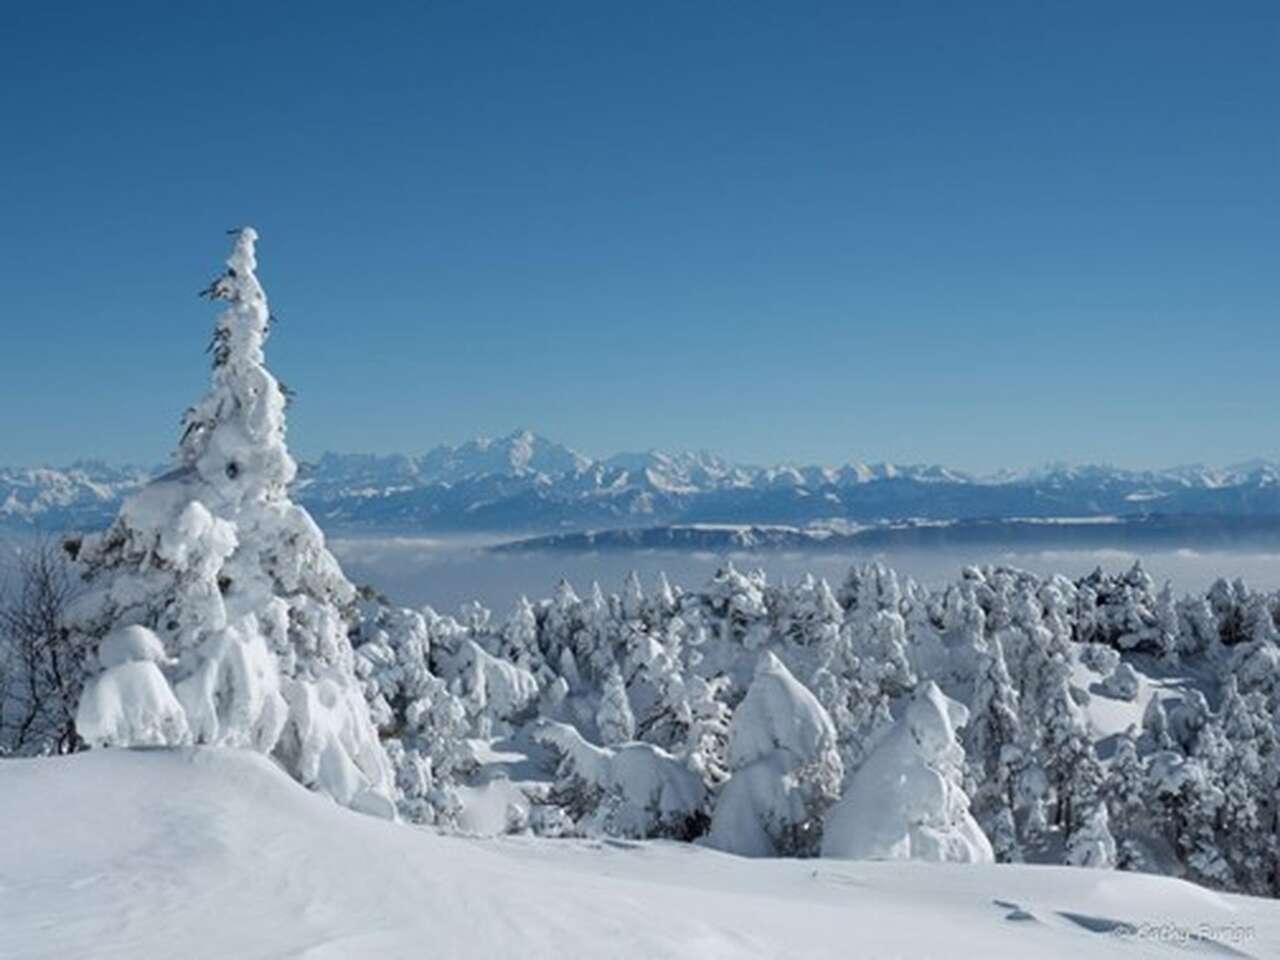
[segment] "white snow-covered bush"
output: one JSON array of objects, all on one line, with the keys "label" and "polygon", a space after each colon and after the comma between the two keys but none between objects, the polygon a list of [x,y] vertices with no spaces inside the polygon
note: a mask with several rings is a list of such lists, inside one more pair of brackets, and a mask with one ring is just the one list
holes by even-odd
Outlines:
[{"label": "white snow-covered bush", "polygon": [[954,731],[967,720],[967,709],[946,697],[932,681],[924,683],[910,699],[905,716],[853,776],[843,796],[827,816],[822,846],[822,856],[849,859],[916,859],[934,861],[993,862],[992,846],[968,812],[968,799],[961,786],[964,755]]},{"label": "white snow-covered bush", "polygon": [[534,738],[553,749],[559,758],[556,784],[548,800],[565,811],[584,833],[641,838],[661,837],[690,840],[701,832],[705,818],[706,790],[699,775],[675,757],[654,745],[635,741],[605,748],[590,743],[570,725],[542,720],[535,726]]},{"label": "white snow-covered bush", "polygon": [[[311,518],[287,493],[297,469],[285,446],[285,391],[266,369],[263,350],[271,322],[266,296],[256,277],[255,230],[238,230],[226,270],[204,292],[223,305],[212,338],[212,388],[187,414],[174,468],[128,499],[111,528],[80,543],[78,553],[88,588],[73,612],[77,631],[89,638],[105,637],[119,624],[143,625],[156,635],[168,662],[149,659],[106,668],[84,693],[85,717],[110,715],[108,693],[118,694],[121,715],[128,716],[139,696],[154,707],[163,700],[157,676],[175,693],[194,742],[245,747],[273,755],[297,780],[354,808],[389,812],[392,792],[391,770],[356,678],[348,630],[355,594]],[[142,740],[117,736],[111,742],[125,745]]]},{"label": "white snow-covered bush", "polygon": [[728,760],[731,771],[716,804],[707,842],[720,849],[747,856],[808,856],[817,852],[823,814],[838,794],[843,771],[832,720],[815,696],[796,680],[775,655],[766,651],[760,658],[752,684],[733,715],[729,737]]}]

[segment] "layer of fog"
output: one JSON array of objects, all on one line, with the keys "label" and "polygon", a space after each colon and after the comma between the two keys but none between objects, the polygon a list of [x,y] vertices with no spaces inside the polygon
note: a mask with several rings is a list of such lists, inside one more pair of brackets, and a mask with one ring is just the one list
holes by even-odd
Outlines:
[{"label": "layer of fog", "polygon": [[[485,550],[486,542],[416,538],[338,538],[329,542],[350,577],[358,583],[370,584],[397,603],[410,606],[430,605],[441,612],[453,613],[466,601],[477,600],[501,614],[509,610],[521,594],[534,598],[549,596],[558,580],[565,576],[581,594],[597,580],[607,592],[619,590],[628,570],[637,570],[647,587],[664,570],[674,585],[701,587],[727,558],[723,553],[652,551],[578,553],[492,553]],[[1041,574],[1060,573],[1072,578],[1086,575],[1099,565],[1110,572],[1126,569],[1139,557],[1157,583],[1169,579],[1178,592],[1203,592],[1217,577],[1242,578],[1251,586],[1268,591],[1280,588],[1280,553],[1220,550],[1181,550],[1140,554],[1116,549],[1080,550],[1010,550],[973,548],[969,549],[916,549],[844,554],[793,552],[728,554],[740,568],[764,568],[771,581],[795,580],[809,572],[838,584],[852,563],[879,560],[926,585],[935,586],[955,578],[965,565],[996,563],[1015,566]]]},{"label": "layer of fog", "polygon": [[[522,594],[535,598],[550,596],[559,578],[565,577],[583,594],[598,580],[606,592],[618,592],[628,571],[637,570],[647,588],[663,570],[674,584],[690,588],[702,586],[728,558],[742,568],[763,568],[773,582],[798,579],[808,572],[838,584],[852,563],[879,560],[926,585],[935,586],[955,578],[964,565],[995,563],[1011,565],[1041,574],[1060,573],[1076,579],[1100,566],[1109,571],[1124,571],[1139,557],[1157,583],[1169,579],[1178,592],[1203,592],[1217,577],[1242,578],[1253,588],[1270,591],[1280,589],[1280,553],[1251,550],[1181,550],[1136,553],[1117,549],[1075,550],[1041,549],[909,549],[841,554],[818,552],[736,553],[657,551],[612,551],[589,553],[494,553],[485,549],[493,540],[404,537],[384,538],[334,537],[328,542],[352,581],[373,586],[396,603],[411,606],[429,605],[441,612],[455,613],[464,602],[475,600],[504,615]],[[0,591],[16,586],[13,565],[15,553],[32,545],[29,538],[0,535]]]}]

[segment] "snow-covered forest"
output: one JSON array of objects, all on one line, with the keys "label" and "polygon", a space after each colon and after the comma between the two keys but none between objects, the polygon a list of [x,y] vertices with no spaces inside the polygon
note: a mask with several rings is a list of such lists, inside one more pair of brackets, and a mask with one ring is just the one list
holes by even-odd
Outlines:
[{"label": "snow-covered forest", "polygon": [[1155,586],[1139,565],[1118,575],[1096,574],[1076,582],[994,567],[966,569],[945,589],[927,591],[878,565],[863,565],[834,587],[821,580],[778,586],[728,565],[711,583],[687,591],[661,582],[647,589],[631,578],[619,596],[593,588],[581,597],[564,581],[547,600],[521,600],[505,619],[477,606],[457,617],[393,608],[368,595],[353,636],[357,666],[381,730],[392,737],[401,811],[414,818],[456,824],[491,743],[527,750],[530,742],[546,744],[559,760],[553,782],[526,786],[508,810],[511,830],[706,840],[724,849],[756,856],[838,855],[1044,862],[1169,873],[1222,889],[1280,895],[1277,855],[1278,696],[1276,597],[1221,581],[1203,595],[1179,597]]},{"label": "snow-covered forest", "polygon": [[108,529],[24,550],[0,607],[0,754],[15,759],[131,747],[227,747],[268,757],[294,781],[359,813],[459,835],[678,841],[749,857],[1028,863],[1165,874],[1223,891],[1280,897],[1280,597],[1224,580],[1186,597],[1154,582],[1141,567],[1073,580],[995,566],[965,568],[948,584],[930,590],[877,563],[853,563],[839,583],[810,577],[783,584],[727,563],[705,584],[626,581],[619,592],[560,581],[544,599],[515,598],[509,612],[469,604],[455,614],[402,607],[345,577],[314,520],[289,497],[296,467],[285,446],[286,391],[264,366],[272,317],[256,274],[255,231],[238,230],[227,268],[205,291],[221,308],[211,341],[212,387],[186,412],[173,470],[132,494]]}]

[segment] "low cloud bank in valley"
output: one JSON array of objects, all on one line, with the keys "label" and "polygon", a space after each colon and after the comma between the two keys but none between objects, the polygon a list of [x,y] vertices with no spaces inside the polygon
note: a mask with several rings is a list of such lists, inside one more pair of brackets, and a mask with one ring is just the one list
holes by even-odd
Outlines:
[{"label": "low cloud bank in valley", "polygon": [[1188,549],[1151,553],[1112,549],[1015,551],[943,549],[839,554],[824,552],[733,553],[666,551],[500,554],[485,549],[501,539],[392,537],[388,538],[334,538],[329,544],[352,580],[373,585],[395,602],[411,606],[430,605],[442,612],[454,612],[462,604],[475,599],[497,611],[507,611],[521,595],[545,596],[562,576],[583,590],[596,580],[607,589],[618,589],[628,572],[635,569],[647,584],[664,571],[672,583],[688,587],[702,586],[728,558],[741,568],[763,568],[773,582],[798,580],[807,573],[839,583],[851,564],[879,561],[929,587],[953,579],[967,565],[1003,564],[1043,575],[1060,573],[1071,578],[1084,576],[1100,565],[1106,571],[1123,571],[1139,558],[1156,582],[1170,581],[1177,592],[1203,591],[1218,578],[1242,578],[1254,589],[1280,589],[1280,553],[1227,550],[1201,551]]}]

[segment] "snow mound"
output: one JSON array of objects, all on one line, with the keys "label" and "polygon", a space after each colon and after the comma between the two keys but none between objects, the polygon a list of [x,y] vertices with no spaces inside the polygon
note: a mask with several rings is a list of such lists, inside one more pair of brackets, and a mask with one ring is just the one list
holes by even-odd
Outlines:
[{"label": "snow mound", "polygon": [[354,813],[298,786],[263,754],[219,748],[97,751],[55,759],[3,761],[0,821],[13,826],[0,849],[0,956],[36,960],[84,955],[113,960],[306,957],[311,958],[526,957],[701,958],[842,957],[952,956],[959,945],[984,957],[1053,958],[1158,956],[1175,950],[1168,938],[1207,929],[1209,939],[1182,941],[1189,953],[1280,956],[1280,903],[1218,894],[1161,877],[1047,867],[746,860],[682,844],[452,838]]}]

